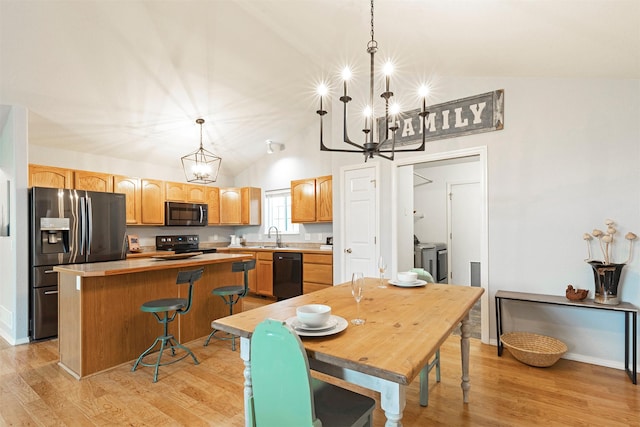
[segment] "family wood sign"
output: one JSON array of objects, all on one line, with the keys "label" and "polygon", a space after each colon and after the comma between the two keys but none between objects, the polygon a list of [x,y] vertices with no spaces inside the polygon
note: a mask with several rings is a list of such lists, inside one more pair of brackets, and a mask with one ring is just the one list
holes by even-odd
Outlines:
[{"label": "family wood sign", "polygon": [[[503,129],[504,119],[504,89],[460,99],[426,107],[428,114],[426,121],[426,141],[436,140]],[[422,132],[421,119],[419,115],[420,108],[406,112],[400,113],[398,120],[398,129],[396,133],[396,146],[411,145],[422,141]],[[378,134],[383,135],[385,122],[383,118],[377,118]]]}]

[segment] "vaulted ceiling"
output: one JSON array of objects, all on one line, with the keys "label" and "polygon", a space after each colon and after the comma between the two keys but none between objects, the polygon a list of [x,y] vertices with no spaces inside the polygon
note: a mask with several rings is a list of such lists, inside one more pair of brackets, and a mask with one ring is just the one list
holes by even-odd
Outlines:
[{"label": "vaulted ceiling", "polygon": [[[300,136],[310,126],[317,126],[315,84],[329,78],[336,84],[340,69],[347,63],[354,65],[364,87],[367,83],[368,57],[365,50],[370,34],[369,2],[365,0],[196,0],[136,1],[0,0],[0,104],[26,106],[29,110],[29,137],[32,144],[176,166],[180,156],[197,148],[200,131],[194,119],[204,117],[204,147],[223,157],[223,174],[235,175],[266,154],[265,139],[290,145],[302,143]],[[636,0],[377,0],[374,31],[380,46],[378,60],[393,57],[399,70],[396,92],[413,91],[421,81],[453,76],[495,77],[640,79],[640,2]],[[309,149],[318,149],[314,140]]]}]

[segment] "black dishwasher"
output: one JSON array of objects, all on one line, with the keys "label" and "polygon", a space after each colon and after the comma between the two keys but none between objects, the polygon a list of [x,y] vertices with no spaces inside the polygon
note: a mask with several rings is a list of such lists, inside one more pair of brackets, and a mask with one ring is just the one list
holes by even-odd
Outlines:
[{"label": "black dishwasher", "polygon": [[273,293],[277,300],[281,300],[297,296],[302,294],[302,254],[291,252],[274,252],[273,257]]}]

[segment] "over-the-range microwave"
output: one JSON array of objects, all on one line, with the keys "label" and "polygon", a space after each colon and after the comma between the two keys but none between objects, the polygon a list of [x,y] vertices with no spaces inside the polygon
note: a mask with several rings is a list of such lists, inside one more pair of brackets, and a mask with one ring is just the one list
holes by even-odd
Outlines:
[{"label": "over-the-range microwave", "polygon": [[206,204],[174,202],[165,202],[165,226],[208,226],[208,205]]}]

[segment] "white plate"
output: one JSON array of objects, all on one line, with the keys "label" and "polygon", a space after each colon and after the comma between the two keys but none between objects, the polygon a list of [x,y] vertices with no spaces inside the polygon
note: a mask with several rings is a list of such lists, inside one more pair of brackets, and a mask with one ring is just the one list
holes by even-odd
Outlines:
[{"label": "white plate", "polygon": [[300,336],[305,336],[316,337],[332,335],[341,332],[347,328],[348,324],[347,320],[339,316],[332,315],[329,322],[335,321],[336,322],[335,326],[331,327],[325,327],[325,329],[317,330],[297,329],[294,324],[299,324],[296,316],[288,318],[285,322],[294,329],[295,332]]},{"label": "white plate", "polygon": [[296,316],[291,322],[291,326],[296,330],[300,330],[308,332],[321,331],[333,328],[337,325],[338,321],[335,316],[330,316],[329,320],[323,325],[315,327],[309,326],[299,321]]},{"label": "white plate", "polygon": [[389,283],[395,286],[402,287],[417,287],[424,286],[428,283],[426,281],[418,279],[414,282],[401,282],[394,280],[389,280]]}]

